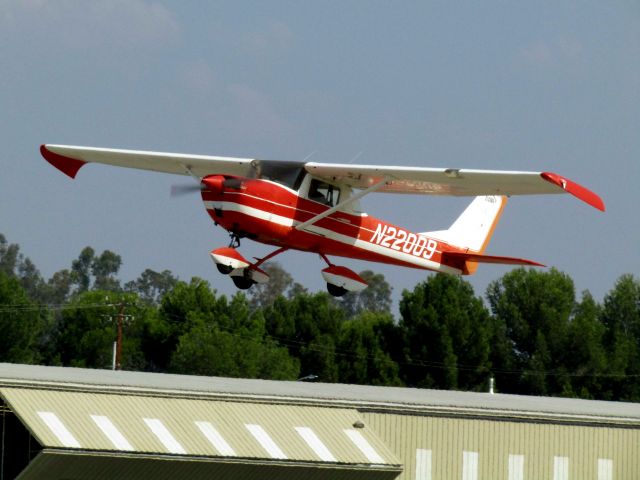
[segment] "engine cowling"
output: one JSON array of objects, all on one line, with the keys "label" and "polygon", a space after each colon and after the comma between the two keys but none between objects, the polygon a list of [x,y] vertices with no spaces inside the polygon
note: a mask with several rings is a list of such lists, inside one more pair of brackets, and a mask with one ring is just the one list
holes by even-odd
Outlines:
[{"label": "engine cowling", "polygon": [[205,186],[207,190],[214,194],[218,194],[222,193],[224,187],[223,183],[226,179],[220,175],[209,175],[202,178],[201,183]]}]

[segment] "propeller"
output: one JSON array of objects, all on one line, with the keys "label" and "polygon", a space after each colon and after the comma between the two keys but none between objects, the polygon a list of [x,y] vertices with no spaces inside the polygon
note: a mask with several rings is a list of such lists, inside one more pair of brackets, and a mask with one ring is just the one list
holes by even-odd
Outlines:
[{"label": "propeller", "polygon": [[177,197],[182,196],[196,192],[200,192],[203,188],[203,184],[175,184],[171,186],[170,197]]}]

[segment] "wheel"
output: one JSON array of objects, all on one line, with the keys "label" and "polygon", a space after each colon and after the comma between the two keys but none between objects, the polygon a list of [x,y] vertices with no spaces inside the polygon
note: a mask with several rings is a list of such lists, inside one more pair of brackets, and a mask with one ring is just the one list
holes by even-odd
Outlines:
[{"label": "wheel", "polygon": [[219,272],[222,274],[226,275],[230,273],[233,269],[233,267],[232,266],[216,263],[216,266]]},{"label": "wheel", "polygon": [[250,287],[256,283],[256,282],[248,278],[246,278],[242,276],[235,276],[231,277],[235,285],[238,289],[245,290],[249,289]]},{"label": "wheel", "polygon": [[327,289],[330,294],[335,297],[340,297],[346,294],[347,290],[345,288],[337,286],[333,284],[329,283],[327,283]]}]

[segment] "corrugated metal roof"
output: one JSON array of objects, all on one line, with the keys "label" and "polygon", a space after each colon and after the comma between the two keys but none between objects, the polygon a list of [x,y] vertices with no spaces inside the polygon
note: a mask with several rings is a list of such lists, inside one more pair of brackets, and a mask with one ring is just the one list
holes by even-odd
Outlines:
[{"label": "corrugated metal roof", "polygon": [[43,450],[17,479],[22,480],[65,480],[72,479],[111,480],[115,478],[122,480],[142,479],[167,480],[204,478],[220,480],[323,480],[329,478],[333,480],[391,480],[397,477],[399,470],[390,468],[378,468],[374,470],[358,466],[341,467],[267,462],[236,461],[202,458],[190,458],[186,461],[178,457],[130,455],[120,454],[116,455],[92,452],[74,452]]},{"label": "corrugated metal roof", "polygon": [[178,396],[211,396],[235,398],[251,398],[267,401],[347,406],[388,410],[424,410],[429,412],[466,415],[521,417],[531,417],[545,420],[626,423],[640,426],[640,404],[559,398],[541,397],[389,387],[239,379],[133,372],[6,364],[0,364],[0,385],[46,385],[55,388],[80,389],[94,389],[110,391],[146,391],[152,394]]},{"label": "corrugated metal roof", "polygon": [[400,463],[371,429],[353,427],[363,419],[355,409],[314,407],[308,406],[223,401],[219,400],[158,397],[7,387],[0,389],[0,394],[20,419],[44,448],[52,448],[137,453],[275,460],[315,463],[333,463],[337,464],[399,466]]}]

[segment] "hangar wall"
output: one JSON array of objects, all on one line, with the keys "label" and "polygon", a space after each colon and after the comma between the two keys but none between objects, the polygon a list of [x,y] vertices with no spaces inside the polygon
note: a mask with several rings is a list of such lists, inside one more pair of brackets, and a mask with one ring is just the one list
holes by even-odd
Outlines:
[{"label": "hangar wall", "polygon": [[519,422],[493,419],[454,418],[365,412],[363,416],[378,436],[402,462],[404,470],[398,480],[457,479],[551,479],[555,480],[584,479],[610,480],[640,478],[640,429],[616,426],[545,423],[538,421]]}]

